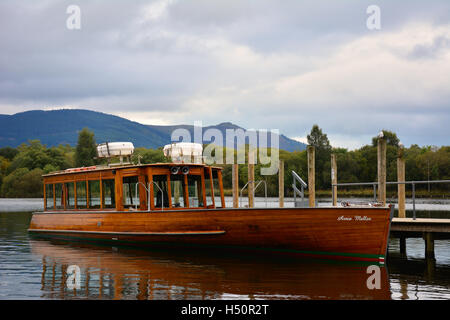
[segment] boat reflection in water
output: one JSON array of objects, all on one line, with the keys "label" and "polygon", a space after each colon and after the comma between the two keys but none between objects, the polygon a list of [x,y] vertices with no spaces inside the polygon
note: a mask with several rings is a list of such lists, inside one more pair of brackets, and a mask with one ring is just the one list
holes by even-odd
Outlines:
[{"label": "boat reflection in water", "polygon": [[[386,267],[379,268],[380,272],[381,288],[369,290],[367,286],[367,279],[372,275],[367,273],[367,265],[328,261],[315,261],[274,256],[252,256],[234,253],[230,255],[215,254],[191,251],[155,251],[131,249],[123,247],[104,247],[96,245],[42,240],[31,240],[32,254],[42,260],[42,278],[41,282],[42,298],[51,299],[136,299],[140,300],[181,299],[390,299],[391,295]],[[80,269],[80,288],[72,289],[67,288],[68,266],[77,265]]]}]

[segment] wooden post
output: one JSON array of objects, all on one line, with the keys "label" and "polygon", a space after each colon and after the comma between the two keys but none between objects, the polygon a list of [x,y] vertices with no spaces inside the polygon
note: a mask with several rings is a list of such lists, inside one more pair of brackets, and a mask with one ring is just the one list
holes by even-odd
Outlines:
[{"label": "wooden post", "polygon": [[435,260],[434,245],[434,240],[433,235],[431,232],[427,232],[424,234],[425,244],[425,255],[426,259]]},{"label": "wooden post", "polygon": [[[337,169],[336,156],[335,154],[331,154],[331,179],[332,185],[335,184],[337,184]],[[332,205],[335,206],[337,206],[337,186],[332,186],[332,191],[333,197],[332,201],[333,201]]]},{"label": "wooden post", "polygon": [[315,207],[315,150],[314,146],[308,146],[307,148],[308,162],[308,185],[309,203],[309,207]]},{"label": "wooden post", "polygon": [[237,164],[232,164],[232,186],[233,204],[233,208],[238,208],[239,206],[239,165]]},{"label": "wooden post", "polygon": [[384,207],[385,204],[386,206],[386,141],[383,137],[378,139],[378,195],[378,202],[382,203]]},{"label": "wooden post", "polygon": [[[405,203],[405,184],[398,184],[398,217],[401,218],[405,218],[406,216]],[[405,182],[405,160],[403,156],[403,148],[399,148],[397,162],[397,170],[398,182]]]},{"label": "wooden post", "polygon": [[285,161],[281,160],[279,162],[279,206],[280,208],[284,207],[284,162]]},{"label": "wooden post", "polygon": [[248,187],[248,207],[253,209],[254,205],[254,188],[255,184],[254,167],[254,151],[249,151],[248,156]]},{"label": "wooden post", "polygon": [[405,258],[407,257],[406,244],[406,238],[404,236],[400,236],[399,240],[400,244],[400,252],[401,256]]}]

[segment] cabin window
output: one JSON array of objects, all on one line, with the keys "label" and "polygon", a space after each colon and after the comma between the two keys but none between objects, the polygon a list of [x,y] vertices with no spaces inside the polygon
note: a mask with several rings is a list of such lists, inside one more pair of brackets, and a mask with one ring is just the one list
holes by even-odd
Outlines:
[{"label": "cabin window", "polygon": [[65,194],[65,204],[66,204],[65,208],[68,209],[74,209],[75,207],[75,199],[74,186],[74,182],[69,182],[71,183],[66,183],[64,184]]},{"label": "cabin window", "polygon": [[45,192],[46,196],[46,210],[49,210],[54,209],[54,193],[53,184],[46,184]]},{"label": "cabin window", "polygon": [[107,180],[102,180],[102,194],[103,192],[102,198],[103,204],[103,208],[115,208],[115,183],[114,179],[105,179]]},{"label": "cabin window", "polygon": [[87,189],[86,191],[87,186],[86,181],[80,181],[76,183],[77,204],[77,209],[83,209],[87,208]]},{"label": "cabin window", "polygon": [[64,198],[63,189],[64,191],[63,185],[62,183],[59,183],[55,184],[55,193],[56,209],[64,209]]},{"label": "cabin window", "polygon": [[88,200],[89,198],[89,208],[101,208],[100,188],[100,182],[99,180],[95,180],[93,181],[88,181],[88,185],[89,195]]},{"label": "cabin window", "polygon": [[138,176],[133,176],[131,177],[124,177],[123,180],[123,205],[127,207],[133,207],[137,205],[139,205],[139,187],[136,188],[136,184],[138,183]]},{"label": "cabin window", "polygon": [[191,207],[204,207],[203,200],[202,183],[200,175],[190,175],[187,177],[188,183],[189,205]]},{"label": "cabin window", "polygon": [[172,174],[170,184],[171,182],[171,193],[172,207],[186,207],[185,202],[185,188],[184,175],[173,175]]},{"label": "cabin window", "polygon": [[162,206],[166,208],[167,208],[169,204],[168,201],[167,175],[153,175],[153,190],[154,198],[153,200],[156,208],[161,208]]},{"label": "cabin window", "polygon": [[213,194],[211,188],[212,187],[211,180],[209,174],[209,170],[207,169],[206,168],[204,172],[205,174],[205,188],[206,202],[207,206],[210,206],[214,204],[213,199]]}]

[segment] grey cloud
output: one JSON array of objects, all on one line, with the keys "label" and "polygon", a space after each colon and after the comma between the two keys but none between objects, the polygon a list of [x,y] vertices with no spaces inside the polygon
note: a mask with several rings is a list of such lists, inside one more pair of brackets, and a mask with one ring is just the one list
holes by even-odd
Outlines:
[{"label": "grey cloud", "polygon": [[[361,104],[359,113],[355,105],[361,102],[338,103],[325,107],[299,98],[290,101],[271,92],[272,97],[264,96],[264,86],[289,76],[305,74],[319,68],[325,68],[329,58],[341,47],[352,41],[371,34],[366,27],[366,7],[374,1],[311,1],[286,0],[230,1],[190,0],[172,1],[166,15],[160,19],[143,21],[145,9],[155,1],[91,0],[77,1],[82,11],[82,30],[68,31],[65,26],[67,15],[64,10],[74,1],[18,1],[4,0],[0,5],[0,114],[16,106],[18,111],[33,108],[62,105],[75,105],[105,112],[124,113],[158,112],[170,118],[178,112],[184,123],[202,120],[209,125],[230,120],[246,127],[261,128],[278,128],[287,136],[301,136],[316,122],[331,134],[357,135],[366,136],[386,126],[400,132],[412,142],[427,143],[428,136],[442,144],[448,143],[449,129],[445,122],[450,120],[448,111],[449,91],[439,91],[414,105],[395,100],[397,88],[393,87],[375,101]],[[448,24],[450,12],[450,1],[394,1],[376,1],[382,11],[382,29],[377,34],[387,34],[412,22],[425,22],[433,25]],[[431,46],[419,45],[406,55],[402,52],[398,59],[436,59],[449,50],[449,39],[441,36],[435,38]],[[325,87],[316,95],[337,94]],[[255,97],[248,97],[254,89],[260,82],[263,89],[254,90]],[[200,102],[210,98],[211,104]],[[349,95],[342,86],[343,96]],[[358,83],[362,89],[369,85]]]},{"label": "grey cloud", "polygon": [[409,58],[416,59],[421,59],[426,58],[431,59],[436,58],[447,49],[450,49],[450,37],[440,36],[433,39],[432,43],[429,45],[419,45],[415,46],[408,56]]}]

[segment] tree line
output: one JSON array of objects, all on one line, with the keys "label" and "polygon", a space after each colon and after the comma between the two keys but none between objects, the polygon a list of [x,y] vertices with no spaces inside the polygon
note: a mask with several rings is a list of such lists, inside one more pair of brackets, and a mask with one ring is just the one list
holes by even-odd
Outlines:
[{"label": "tree line", "polygon": [[[0,197],[13,198],[43,197],[42,175],[51,172],[76,167],[104,164],[106,162],[96,158],[96,146],[94,134],[85,127],[79,134],[77,146],[61,145],[54,147],[47,147],[38,140],[31,140],[16,148],[8,147],[0,148]],[[330,144],[327,135],[315,124],[307,138],[308,144],[315,146],[316,176],[316,190],[331,190],[331,153],[336,154],[338,171],[338,182],[371,182],[377,180],[377,137],[372,138],[371,143],[355,150],[348,150],[344,148],[333,148]],[[406,164],[406,180],[438,180],[450,179],[450,146],[420,146],[413,144],[408,148],[404,148],[404,156]],[[292,195],[292,185],[291,171],[296,171],[307,183],[307,150],[291,152],[280,150],[279,155],[284,162],[285,175],[285,195]],[[399,146],[399,140],[395,133],[383,129],[387,144],[387,181],[397,181],[397,157]],[[133,163],[145,163],[168,162],[161,148],[156,149],[136,148],[132,158]],[[278,175],[264,176],[260,175],[261,164],[255,164],[255,180],[266,180],[269,196],[278,196]],[[231,165],[221,165],[223,169],[223,183],[225,189],[231,189]],[[247,181],[247,165],[239,165],[239,183],[242,188]],[[431,187],[448,193],[449,184]],[[256,191],[256,195],[263,196],[264,192],[262,187]],[[418,189],[426,190],[427,185],[420,185]],[[224,156],[227,150],[223,150]]]}]

